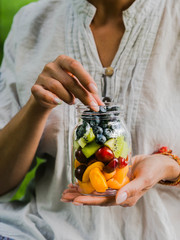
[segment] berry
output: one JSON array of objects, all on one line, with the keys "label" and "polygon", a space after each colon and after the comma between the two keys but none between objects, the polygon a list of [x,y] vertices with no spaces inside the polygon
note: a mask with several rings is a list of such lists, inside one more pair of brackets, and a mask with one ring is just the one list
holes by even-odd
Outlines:
[{"label": "berry", "polygon": [[103,170],[108,173],[113,172],[116,168],[118,165],[118,160],[119,159],[115,158],[109,162],[104,168]]},{"label": "berry", "polygon": [[92,127],[95,126],[97,126],[100,122],[100,120],[98,116],[91,116],[91,118],[90,122],[89,122]]},{"label": "berry", "polygon": [[100,144],[104,144],[106,141],[107,140],[105,136],[101,134],[97,134],[96,137],[96,143]]},{"label": "berry", "polygon": [[98,150],[95,155],[97,159],[98,160],[103,162],[106,163],[113,159],[114,158],[114,154],[113,153],[108,147],[104,146],[99,149]]},{"label": "berry", "polygon": [[118,158],[119,164],[119,168],[123,168],[127,166],[128,164],[128,156],[126,159],[121,157]]},{"label": "berry", "polygon": [[82,165],[78,166],[75,170],[75,176],[78,180],[82,181],[82,178],[85,171],[87,167],[85,166],[87,165]]},{"label": "berry", "polygon": [[108,127],[108,121],[104,120],[100,122],[100,126],[104,129]]},{"label": "berry", "polygon": [[87,161],[87,159],[82,152],[81,149],[79,149],[75,152],[75,156],[77,160],[81,163],[86,163]]},{"label": "berry", "polygon": [[99,112],[102,113],[106,113],[106,107],[104,106],[99,106]]},{"label": "berry", "polygon": [[86,130],[86,128],[82,125],[78,126],[78,127],[76,131],[76,135],[77,139],[79,139],[85,134]]},{"label": "berry", "polygon": [[103,129],[99,126],[94,126],[93,129],[93,131],[95,135],[100,134],[104,133],[103,132]]},{"label": "berry", "polygon": [[112,135],[112,131],[108,128],[107,128],[105,129],[104,129],[103,133],[106,138],[106,139],[110,139]]}]

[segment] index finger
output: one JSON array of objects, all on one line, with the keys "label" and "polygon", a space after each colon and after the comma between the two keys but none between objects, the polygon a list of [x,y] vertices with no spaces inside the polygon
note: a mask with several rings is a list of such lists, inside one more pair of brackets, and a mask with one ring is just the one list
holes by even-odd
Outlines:
[{"label": "index finger", "polygon": [[78,79],[78,80],[85,88],[87,90],[95,96],[96,96],[96,101],[97,101],[99,105],[104,105],[104,104],[100,99],[98,95],[98,92],[97,85],[93,79],[90,75],[84,68],[81,63],[76,60],[71,58],[71,57],[63,55],[61,55],[54,61],[56,61],[59,67],[68,72],[68,74],[71,74],[71,76]]}]

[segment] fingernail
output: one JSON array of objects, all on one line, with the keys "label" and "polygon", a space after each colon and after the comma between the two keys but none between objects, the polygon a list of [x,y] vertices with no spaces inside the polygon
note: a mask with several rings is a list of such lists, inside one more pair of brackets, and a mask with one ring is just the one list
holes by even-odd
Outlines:
[{"label": "fingernail", "polygon": [[97,112],[99,111],[99,107],[95,101],[91,101],[90,105],[91,109]]},{"label": "fingernail", "polygon": [[83,204],[84,203],[75,202],[71,202],[75,205],[78,206],[82,206]]},{"label": "fingernail", "polygon": [[121,193],[117,196],[116,202],[117,204],[121,204],[123,202],[127,199],[127,193],[125,192]]},{"label": "fingernail", "polygon": [[91,83],[88,85],[89,90],[93,93],[97,93],[98,91],[98,90],[95,84]]},{"label": "fingernail", "polygon": [[62,103],[62,99],[61,101],[59,98],[54,98],[54,102],[59,105],[63,104]]}]

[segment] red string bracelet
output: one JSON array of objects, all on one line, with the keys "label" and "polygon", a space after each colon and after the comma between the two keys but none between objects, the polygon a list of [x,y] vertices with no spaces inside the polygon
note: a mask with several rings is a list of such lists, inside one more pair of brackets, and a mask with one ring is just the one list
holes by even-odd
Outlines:
[{"label": "red string bracelet", "polygon": [[[180,158],[172,153],[172,150],[168,149],[168,147],[164,146],[162,147],[156,152],[153,153],[156,154],[160,154],[168,156],[175,160],[180,166]],[[165,185],[178,186],[176,185],[180,184],[180,174],[179,176],[175,182],[166,180],[166,181],[161,180],[159,183]]]}]

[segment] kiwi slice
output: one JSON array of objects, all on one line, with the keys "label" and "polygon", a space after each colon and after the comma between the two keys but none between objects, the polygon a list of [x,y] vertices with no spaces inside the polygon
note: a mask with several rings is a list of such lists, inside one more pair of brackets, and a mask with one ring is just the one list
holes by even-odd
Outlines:
[{"label": "kiwi slice", "polygon": [[89,128],[87,132],[86,130],[86,133],[82,136],[84,137],[82,137],[78,140],[78,144],[83,148],[87,145],[85,144],[92,142],[95,138],[95,136],[93,132],[92,128]]},{"label": "kiwi slice", "polygon": [[82,147],[82,151],[86,158],[88,158],[94,154],[94,153],[102,146],[98,144],[94,141],[90,143],[88,143],[83,149]]},{"label": "kiwi slice", "polygon": [[128,154],[129,150],[127,142],[124,141],[123,147],[121,153],[120,157],[121,155],[121,157],[126,159]]},{"label": "kiwi slice", "polygon": [[113,152],[116,158],[120,157],[123,150],[124,142],[125,142],[124,140],[124,136],[119,136],[116,138],[112,138],[105,142],[104,145],[110,148]]},{"label": "kiwi slice", "polygon": [[74,140],[74,144],[72,145],[74,145],[74,149],[77,150],[78,149],[80,145],[79,145],[78,141]]}]

